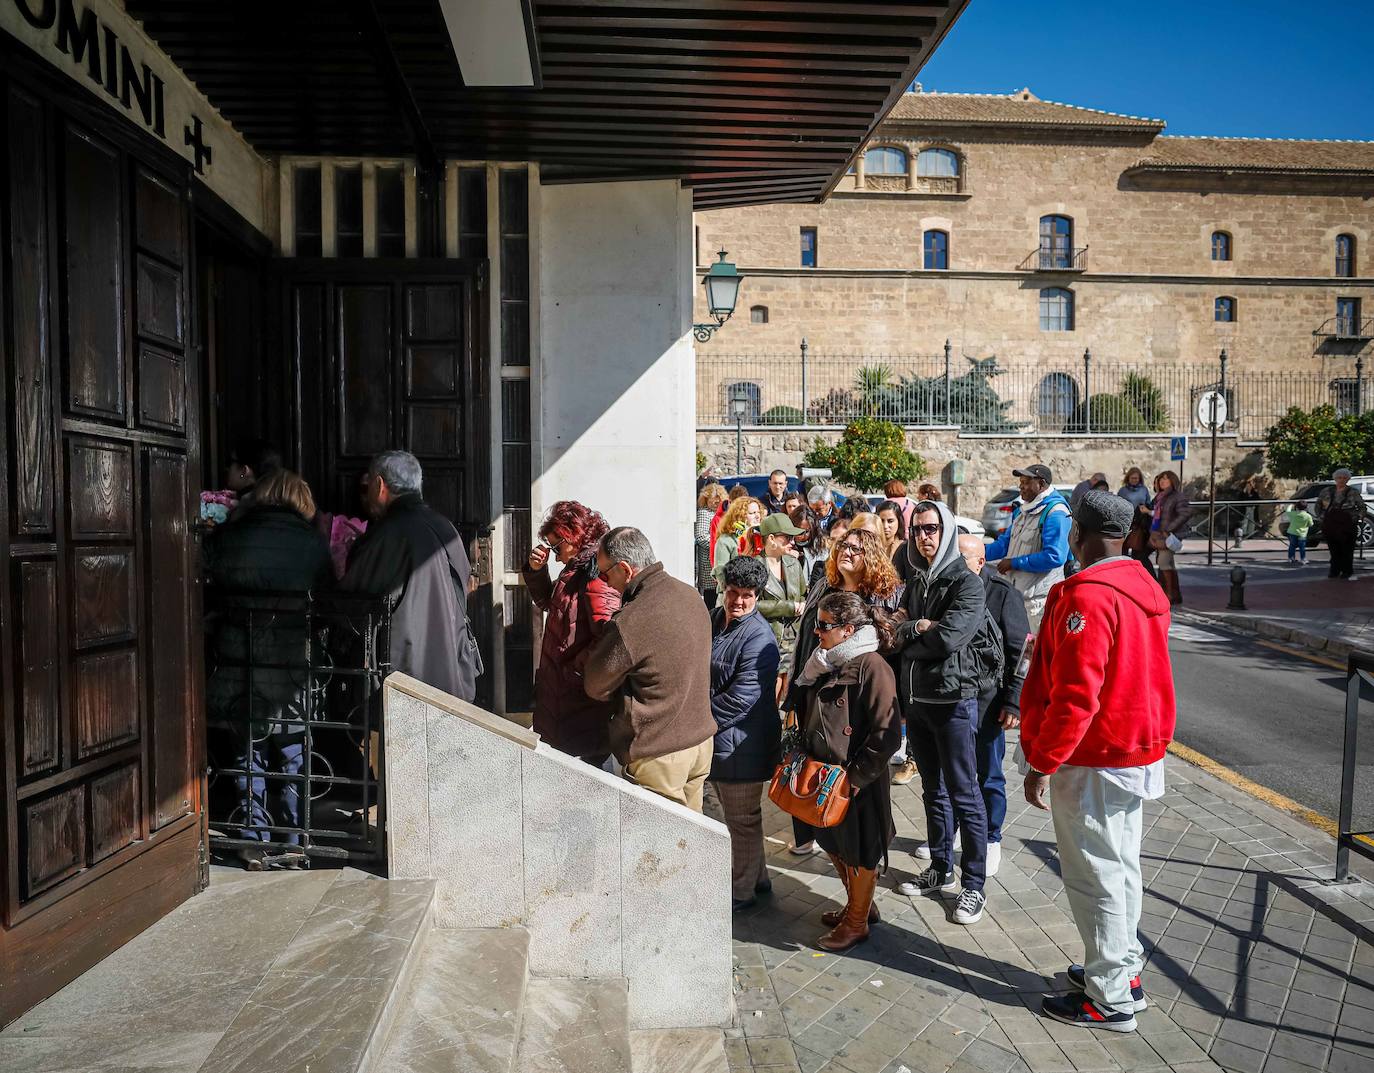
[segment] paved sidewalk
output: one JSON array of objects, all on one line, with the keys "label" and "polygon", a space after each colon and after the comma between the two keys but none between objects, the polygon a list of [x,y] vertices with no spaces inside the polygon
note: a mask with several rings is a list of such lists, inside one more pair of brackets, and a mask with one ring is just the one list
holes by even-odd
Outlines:
[{"label": "paved sidewalk", "polygon": [[1009,810],[1001,872],[988,884],[988,912],[970,929],[949,922],[950,902],[899,897],[892,887],[918,869],[909,852],[925,832],[918,782],[893,789],[898,831],[888,876],[881,877],[878,903],[884,918],[868,941],[846,955],[822,954],[813,943],[825,929],[816,918],[840,898],[841,887],[824,855],[800,860],[786,853],[791,821],[768,805],[766,818],[775,896],[735,919],[735,955],[740,1027],[730,1030],[726,1048],[732,1069],[774,1073],[981,1073],[1123,1070],[1133,1073],[1232,1070],[1253,1073],[1374,1071],[1374,884],[1335,888],[1320,884],[1332,871],[1331,839],[1180,760],[1169,758],[1167,796],[1147,805],[1142,865],[1147,888],[1142,929],[1149,959],[1144,981],[1151,1004],[1133,1035],[1073,1028],[1037,1016],[1041,994],[1067,988],[1062,970],[1083,957],[1080,939],[1067,911],[1049,816],[1024,805],[1018,776],[1009,773]]}]

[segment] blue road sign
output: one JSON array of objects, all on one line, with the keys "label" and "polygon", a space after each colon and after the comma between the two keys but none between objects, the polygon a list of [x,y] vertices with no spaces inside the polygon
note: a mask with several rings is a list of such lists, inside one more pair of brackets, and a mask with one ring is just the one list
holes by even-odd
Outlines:
[{"label": "blue road sign", "polygon": [[1182,461],[1187,459],[1188,455],[1188,436],[1176,436],[1171,438],[1170,453],[1171,457],[1171,461]]}]

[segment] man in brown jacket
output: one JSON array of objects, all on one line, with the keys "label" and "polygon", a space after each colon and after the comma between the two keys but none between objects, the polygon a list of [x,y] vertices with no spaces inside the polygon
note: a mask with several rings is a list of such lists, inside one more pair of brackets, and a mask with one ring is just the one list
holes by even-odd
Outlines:
[{"label": "man in brown jacket", "polygon": [[701,813],[705,778],[710,772],[716,723],[710,707],[711,625],[709,615],[696,589],[667,575],[644,534],[633,527],[617,527],[605,534],[597,549],[598,575],[621,594],[621,606],[589,653],[584,670],[584,687],[589,698],[612,701],[610,744],[628,779]]}]

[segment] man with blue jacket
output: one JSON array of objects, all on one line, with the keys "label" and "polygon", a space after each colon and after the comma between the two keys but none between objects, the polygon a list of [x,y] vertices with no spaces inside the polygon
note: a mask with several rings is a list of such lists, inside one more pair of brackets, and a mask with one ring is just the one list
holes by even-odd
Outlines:
[{"label": "man with blue jacket", "polygon": [[1022,595],[1031,631],[1037,633],[1051,586],[1064,579],[1064,567],[1069,558],[1068,536],[1071,525],[1071,511],[1068,503],[1052,485],[1052,471],[1044,464],[1034,464],[1012,472],[1018,478],[1021,502],[1014,511],[1010,526],[987,548],[986,556]]}]

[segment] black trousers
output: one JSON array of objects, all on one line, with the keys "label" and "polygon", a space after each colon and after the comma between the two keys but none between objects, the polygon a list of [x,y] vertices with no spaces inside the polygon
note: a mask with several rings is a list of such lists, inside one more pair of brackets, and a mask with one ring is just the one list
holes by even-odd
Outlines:
[{"label": "black trousers", "polygon": [[1327,535],[1326,539],[1330,553],[1330,567],[1329,576],[1348,578],[1354,574],[1354,555],[1356,543],[1356,536],[1353,532],[1348,535]]}]

